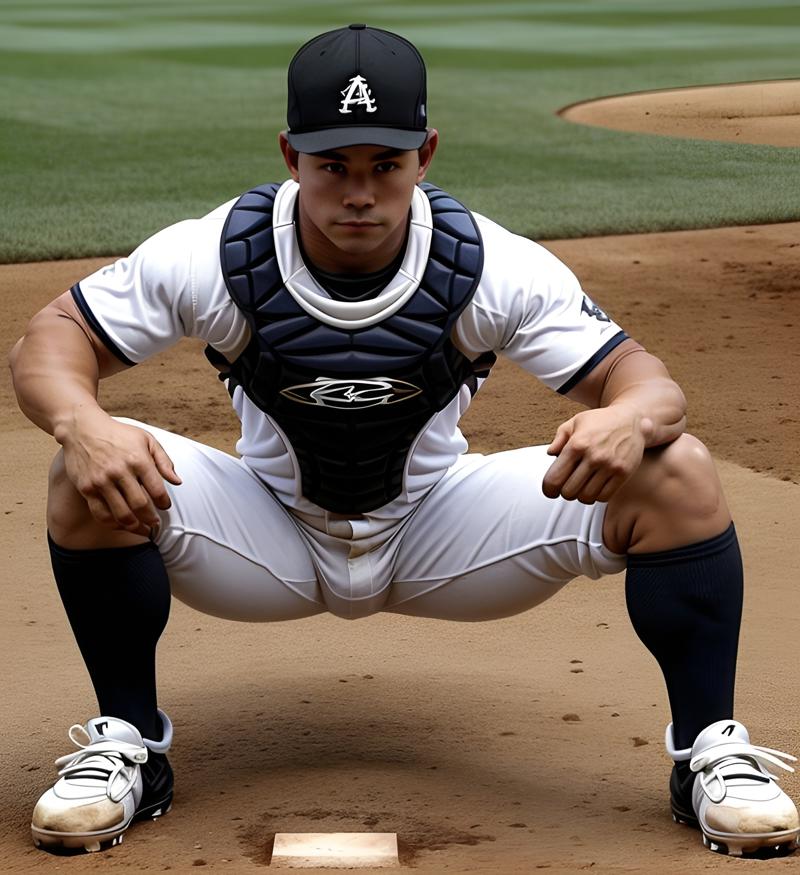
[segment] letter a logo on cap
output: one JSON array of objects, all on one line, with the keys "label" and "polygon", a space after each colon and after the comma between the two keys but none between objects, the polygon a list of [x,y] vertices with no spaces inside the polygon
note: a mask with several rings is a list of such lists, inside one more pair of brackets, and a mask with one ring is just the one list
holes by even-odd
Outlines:
[{"label": "letter a logo on cap", "polygon": [[370,113],[377,111],[377,106],[371,95],[371,91],[365,79],[359,75],[355,75],[349,82],[349,86],[341,91],[343,98],[339,111],[341,114],[348,114],[353,111],[349,108],[352,105],[361,105],[366,107],[366,111]]}]

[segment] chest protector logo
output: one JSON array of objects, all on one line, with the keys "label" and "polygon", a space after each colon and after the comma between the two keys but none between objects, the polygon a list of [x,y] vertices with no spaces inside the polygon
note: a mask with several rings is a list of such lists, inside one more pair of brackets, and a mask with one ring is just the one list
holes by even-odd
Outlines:
[{"label": "chest protector logo", "polygon": [[281,395],[298,402],[332,407],[357,409],[382,404],[390,404],[409,399],[420,393],[419,388],[403,381],[389,378],[377,379],[345,380],[319,377],[312,383],[307,383],[281,389]]},{"label": "chest protector logo", "polygon": [[300,469],[303,496],[327,510],[340,513],[365,513],[387,504],[402,492],[405,463],[412,444],[434,414],[445,408],[465,384],[474,392],[479,376],[485,376],[495,357],[490,353],[471,363],[449,340],[456,321],[475,293],[483,266],[483,250],[479,231],[469,211],[447,194],[427,183],[421,186],[430,202],[433,226],[429,257],[420,285],[397,312],[359,329],[339,328],[307,313],[286,288],[277,263],[272,226],[272,212],[278,184],[256,187],[238,200],[228,216],[221,238],[221,264],[228,292],[251,326],[251,341],[224,375],[231,391],[239,384],[255,405],[272,418],[290,443]]}]

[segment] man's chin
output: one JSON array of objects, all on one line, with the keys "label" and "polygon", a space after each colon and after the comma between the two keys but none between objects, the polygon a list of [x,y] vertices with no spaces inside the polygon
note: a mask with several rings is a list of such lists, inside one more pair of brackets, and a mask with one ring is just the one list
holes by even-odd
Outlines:
[{"label": "man's chin", "polygon": [[362,237],[357,237],[353,235],[344,234],[337,235],[333,242],[337,249],[341,252],[351,256],[362,255],[367,256],[372,254],[379,250],[384,241],[383,239],[367,239],[366,235]]}]

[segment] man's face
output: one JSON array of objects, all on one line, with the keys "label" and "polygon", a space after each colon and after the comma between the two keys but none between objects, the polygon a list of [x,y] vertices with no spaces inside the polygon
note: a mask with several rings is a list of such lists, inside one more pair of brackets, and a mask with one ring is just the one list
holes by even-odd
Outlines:
[{"label": "man's face", "polygon": [[370,272],[386,266],[397,254],[405,239],[410,205],[415,185],[423,180],[435,148],[435,135],[419,150],[403,151],[370,145],[353,146],[316,154],[296,153],[282,137],[281,144],[285,158],[293,177],[300,184],[299,203],[300,232],[306,252],[319,268],[333,272]]}]

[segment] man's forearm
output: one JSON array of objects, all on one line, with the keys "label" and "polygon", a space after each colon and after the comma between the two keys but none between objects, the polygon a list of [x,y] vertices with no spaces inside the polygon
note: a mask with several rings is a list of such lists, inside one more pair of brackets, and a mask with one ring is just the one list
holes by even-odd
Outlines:
[{"label": "man's forearm", "polygon": [[636,410],[642,419],[649,419],[653,429],[646,439],[646,446],[651,447],[671,442],[685,431],[687,407],[686,399],[678,384],[673,381],[662,362],[642,349],[637,349],[617,359],[607,377],[601,398],[601,406],[606,407],[621,404],[625,404]]}]

